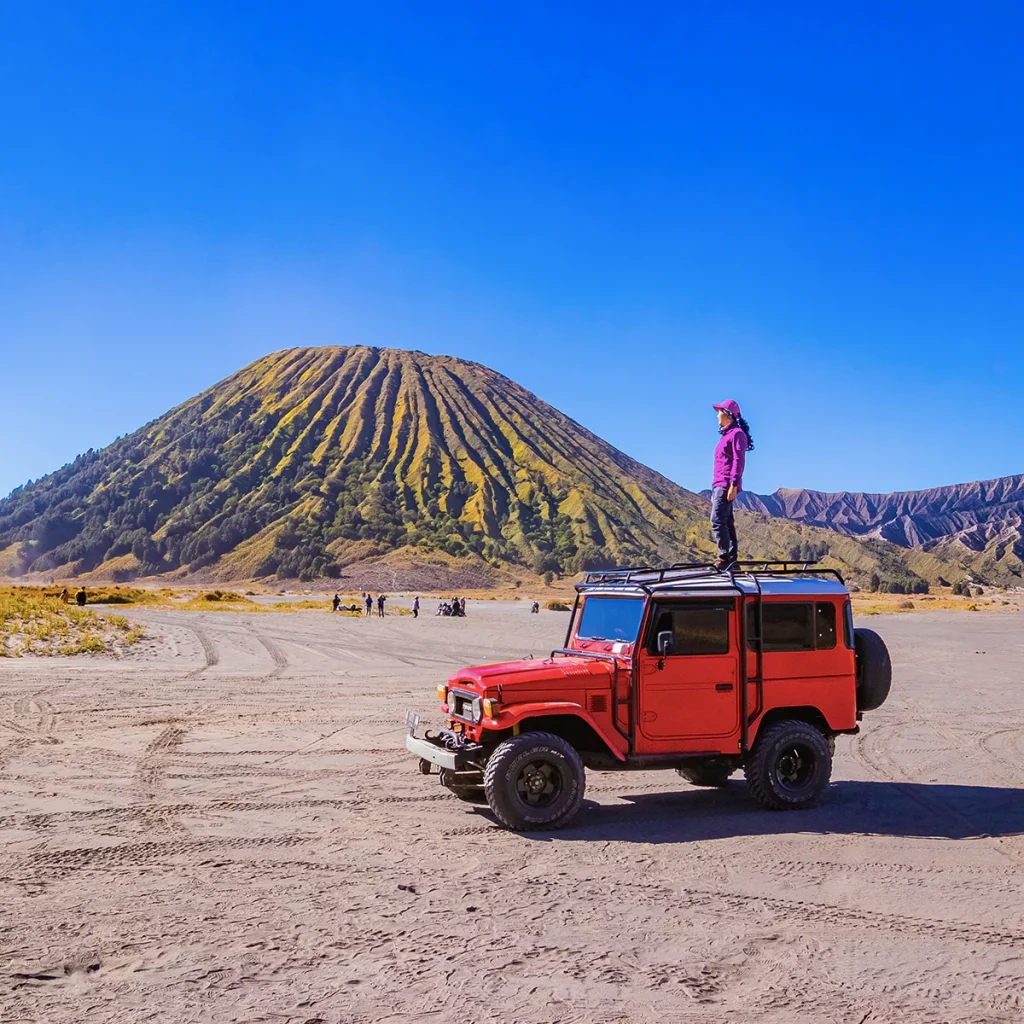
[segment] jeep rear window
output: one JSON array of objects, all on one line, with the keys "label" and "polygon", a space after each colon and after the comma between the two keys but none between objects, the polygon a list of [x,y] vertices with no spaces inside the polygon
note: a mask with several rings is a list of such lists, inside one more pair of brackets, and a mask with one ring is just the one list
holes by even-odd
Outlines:
[{"label": "jeep rear window", "polygon": [[[762,607],[762,616],[764,624],[764,652],[789,652],[834,649],[836,645],[836,625],[835,606],[829,602],[814,604],[807,602],[765,602]],[[749,649],[756,649],[758,625],[755,605],[751,602],[747,606],[747,632]]]},{"label": "jeep rear window", "polygon": [[579,627],[576,634],[579,639],[634,642],[636,638],[643,611],[644,602],[642,598],[598,597],[599,596],[585,598]]}]

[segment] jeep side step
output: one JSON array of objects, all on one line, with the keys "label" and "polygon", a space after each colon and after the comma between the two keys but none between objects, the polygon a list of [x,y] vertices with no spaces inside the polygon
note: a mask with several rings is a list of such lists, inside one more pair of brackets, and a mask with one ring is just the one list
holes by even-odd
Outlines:
[{"label": "jeep side step", "polygon": [[739,766],[741,754],[728,755],[716,750],[702,752],[694,752],[683,755],[678,754],[666,755],[628,755],[623,762],[605,753],[580,751],[580,755],[588,769],[602,771],[657,770],[678,768],[691,761],[712,759],[725,760],[734,760]]}]

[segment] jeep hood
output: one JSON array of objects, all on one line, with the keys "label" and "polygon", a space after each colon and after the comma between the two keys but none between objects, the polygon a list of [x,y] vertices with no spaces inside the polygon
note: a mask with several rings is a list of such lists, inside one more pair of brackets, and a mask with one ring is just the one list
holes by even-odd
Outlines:
[{"label": "jeep hood", "polygon": [[[501,686],[529,686],[532,682],[548,688],[553,684],[585,685],[589,679],[600,685],[605,684],[612,671],[612,663],[608,660],[585,657],[561,657],[557,658],[523,660],[466,668],[461,670],[449,679],[449,686],[468,686],[481,692]],[[620,663],[620,671],[628,668],[628,662],[624,658]]]}]

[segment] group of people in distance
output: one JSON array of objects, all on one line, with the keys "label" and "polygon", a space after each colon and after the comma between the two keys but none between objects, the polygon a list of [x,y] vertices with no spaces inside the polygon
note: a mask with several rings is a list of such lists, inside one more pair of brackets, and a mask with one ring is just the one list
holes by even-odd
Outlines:
[{"label": "group of people in distance", "polygon": [[[335,613],[340,610],[355,612],[359,611],[361,607],[365,608],[365,617],[370,617],[376,602],[377,617],[384,617],[387,596],[382,593],[378,595],[375,602],[371,593],[362,592],[362,606],[355,604],[343,606],[339,594],[335,593],[332,602],[332,609]],[[418,618],[420,606],[420,600],[418,596],[413,599],[412,612],[414,618]]]},{"label": "group of people in distance", "polygon": [[[439,601],[437,616],[465,617],[465,611],[466,601],[465,597],[454,597],[449,601]],[[377,617],[384,617],[387,598],[386,594],[379,594],[375,602],[372,594],[363,592],[362,597],[362,605],[365,609],[365,616],[370,618],[376,603]],[[343,606],[340,596],[336,592],[332,602],[333,611],[360,611],[360,605]],[[420,598],[415,595],[412,605],[412,613],[414,618],[418,618],[420,607]]]},{"label": "group of people in distance", "polygon": [[466,601],[465,597],[454,597],[449,601],[440,601],[438,605],[437,616],[456,617],[465,617],[465,605]]},{"label": "group of people in distance", "polygon": [[[85,588],[80,588],[75,595],[76,604],[80,607],[86,606],[87,598]],[[65,586],[59,596],[61,603],[66,604],[70,603],[70,595],[69,591]]]}]

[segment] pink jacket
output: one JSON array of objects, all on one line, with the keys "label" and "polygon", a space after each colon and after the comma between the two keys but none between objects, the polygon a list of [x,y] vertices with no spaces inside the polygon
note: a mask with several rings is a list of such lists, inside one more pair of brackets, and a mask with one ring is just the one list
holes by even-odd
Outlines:
[{"label": "pink jacket", "polygon": [[722,437],[715,449],[713,487],[729,488],[733,483],[737,485],[738,490],[742,490],[742,479],[748,442],[746,434],[736,423],[722,431]]}]

